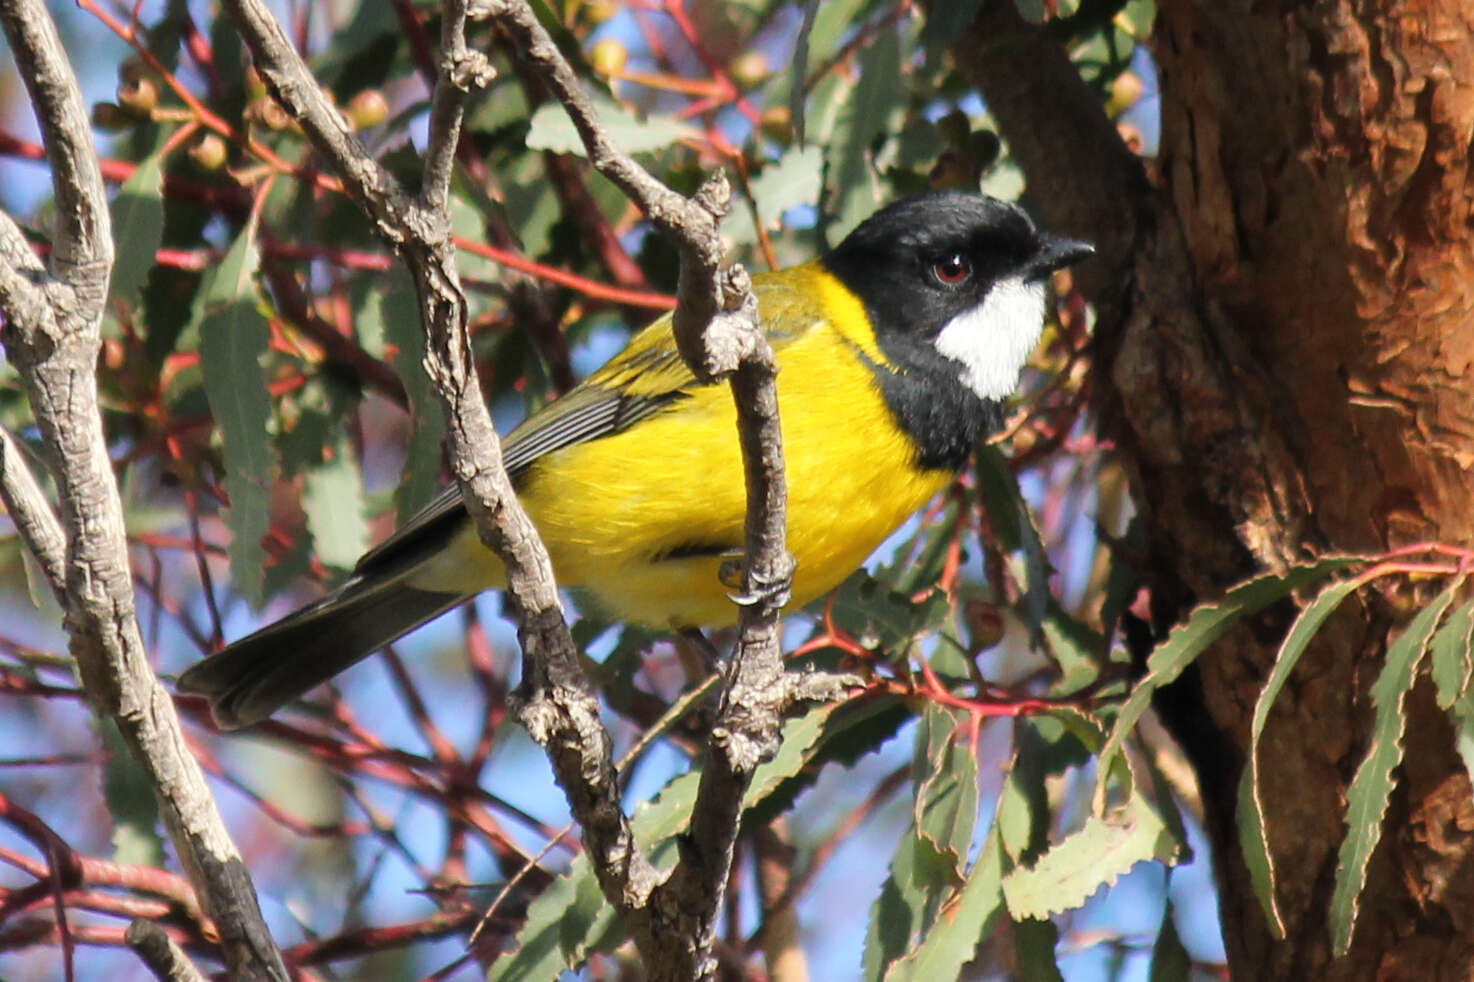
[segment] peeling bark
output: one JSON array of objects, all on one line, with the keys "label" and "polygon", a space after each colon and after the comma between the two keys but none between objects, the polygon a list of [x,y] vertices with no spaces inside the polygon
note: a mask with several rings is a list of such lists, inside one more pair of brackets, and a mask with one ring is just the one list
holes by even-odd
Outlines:
[{"label": "peeling bark", "polygon": [[[1162,0],[1153,44],[1161,71],[1162,142],[1153,185],[1124,161],[1104,114],[1081,114],[1079,76],[1037,26],[1022,21],[1012,4],[986,4],[954,54],[982,91],[1028,181],[1043,221],[1102,243],[1100,260],[1082,279],[1098,304],[1096,408],[1130,473],[1149,538],[1148,582],[1163,626],[1249,572],[1329,551],[1375,551],[1430,539],[1468,545],[1474,529],[1470,466],[1474,466],[1474,246],[1469,149],[1474,129],[1474,7],[1449,0],[1275,2]],[[1368,689],[1416,597],[1369,597],[1332,617],[1282,694],[1261,745],[1268,823],[1289,939],[1274,940],[1239,856],[1234,807],[1253,709],[1291,612],[1276,610],[1217,645],[1158,707],[1197,767],[1216,856],[1225,938],[1235,979],[1474,979],[1474,802],[1446,720],[1421,682],[1408,700],[1407,753],[1381,845],[1374,856],[1351,954],[1332,960],[1327,920],[1348,785],[1369,739]]]}]

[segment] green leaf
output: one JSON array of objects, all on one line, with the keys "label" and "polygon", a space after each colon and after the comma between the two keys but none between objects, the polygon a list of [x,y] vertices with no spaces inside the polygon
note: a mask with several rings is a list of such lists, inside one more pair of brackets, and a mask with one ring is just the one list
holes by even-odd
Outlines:
[{"label": "green leaf", "polygon": [[958,720],[952,713],[934,702],[929,704],[918,729],[916,758],[914,818],[919,842],[933,851],[936,863],[949,871],[958,883],[962,881],[972,844],[979,797],[977,760],[969,743],[959,739]]},{"label": "green leaf", "polygon": [[964,966],[975,957],[979,943],[991,933],[992,925],[1003,909],[1001,883],[1005,861],[997,834],[992,834],[985,840],[978,858],[961,890],[954,892],[919,942],[905,955],[893,964],[884,976],[885,982],[925,982],[958,978]]},{"label": "green leaf", "polygon": [[1474,693],[1466,693],[1451,707],[1450,716],[1455,729],[1455,748],[1461,759],[1472,782],[1474,782]]},{"label": "green leaf", "polygon": [[1075,708],[1059,707],[1050,713],[1019,720],[1014,725],[1014,760],[1000,793],[995,819],[1007,855],[1016,863],[1032,864],[1048,847],[1052,822],[1050,784],[1052,778],[1087,764],[1105,740],[1101,722]]},{"label": "green leaf", "polygon": [[849,577],[834,595],[833,606],[835,621],[847,629],[868,647],[900,651],[909,649],[921,634],[936,631],[944,622],[951,609],[947,599],[938,590],[919,601],[913,601],[909,596],[889,588],[862,569]]},{"label": "green leaf", "polygon": [[[816,203],[822,188],[823,152],[816,146],[794,146],[785,151],[777,161],[766,166],[750,185],[753,204],[757,212],[758,222],[766,229],[774,228],[785,212],[797,206]],[[735,243],[744,244],[756,241],[757,236],[752,217],[752,209],[739,208],[723,226],[721,232]]]},{"label": "green leaf", "polygon": [[889,978],[887,968],[912,948],[913,941],[921,935],[928,920],[927,912],[936,897],[937,883],[926,861],[928,852],[913,823],[900,841],[879,894],[872,904],[862,959],[862,977],[869,982]]},{"label": "green leaf", "polygon": [[826,183],[835,195],[829,213],[834,216],[827,233],[837,242],[883,203],[883,194],[870,158],[872,141],[888,131],[893,112],[902,109],[907,95],[906,85],[901,84],[903,69],[898,30],[892,27],[883,27],[873,41],[858,52],[859,75],[846,109],[841,114],[832,136],[826,141],[829,170]]},{"label": "green leaf", "polygon": [[1013,933],[1015,960],[1013,978],[1022,982],[1064,982],[1056,961],[1056,949],[1058,942],[1058,931],[1052,920],[1028,918],[1014,922]]},{"label": "green leaf", "polygon": [[162,146],[141,162],[135,171],[121,187],[110,207],[116,256],[109,284],[110,308],[119,301],[131,308],[137,308],[143,286],[155,264],[164,229],[164,208],[162,196]]},{"label": "green leaf", "polygon": [[[1000,790],[995,811],[992,833],[997,836],[1006,856],[1013,862],[1019,861],[1047,839],[1047,827],[1040,829],[1040,799],[1045,795],[1037,760],[1020,753],[1016,757]],[[1033,774],[1024,773],[1032,765]],[[1047,799],[1043,805],[1047,811]]]},{"label": "green leaf", "polygon": [[754,807],[786,781],[800,772],[812,762],[814,749],[825,732],[827,722],[845,702],[833,702],[813,706],[801,716],[787,721],[782,728],[781,742],[777,754],[757,768],[744,796],[744,809]]},{"label": "green leaf", "polygon": [[[558,980],[564,970],[578,966],[588,955],[591,942],[609,937],[614,918],[614,909],[603,896],[586,854],[579,854],[567,872],[556,880],[528,906],[526,921],[514,939],[515,947],[499,956],[487,974],[488,982],[530,982]],[[684,829],[694,805],[700,774],[694,771],[673,779],[653,800],[639,807],[630,824],[642,848],[669,838]]]},{"label": "green leaf", "polygon": [[[562,971],[578,966],[593,950],[611,950],[627,936],[624,926],[616,921],[613,909],[603,896],[586,855],[579,855],[565,874],[560,877],[529,906],[526,923],[516,935],[514,948],[500,956],[487,975],[490,982],[558,979]],[[638,807],[630,825],[641,848],[648,850],[657,867],[668,870],[675,862],[675,837],[687,830],[700,781],[700,771],[693,771],[672,780],[653,800]],[[744,807],[748,807],[802,769],[811,766],[813,749],[829,715],[844,703],[820,705],[784,725],[779,754],[758,768],[746,794]]]},{"label": "green leaf", "polygon": [[1188,982],[1192,965],[1191,957],[1183,945],[1175,924],[1173,904],[1169,898],[1164,907],[1163,917],[1153,949],[1148,982]]},{"label": "green leaf", "polygon": [[1436,688],[1439,707],[1450,710],[1469,686],[1474,663],[1474,650],[1471,646],[1471,636],[1474,632],[1474,599],[1459,606],[1434,636],[1430,645],[1432,658],[1431,672]]},{"label": "green leaf", "polygon": [[1090,815],[1083,826],[1046,851],[1032,867],[1016,867],[1003,878],[1003,894],[1013,919],[1042,918],[1079,907],[1103,885],[1112,885],[1140,861],[1156,860],[1169,864],[1176,861],[1180,848],[1168,825],[1143,794],[1132,794],[1122,806],[1106,817]]},{"label": "green leaf", "polygon": [[978,448],[975,455],[979,492],[995,536],[1005,552],[1022,554],[1022,560],[1014,566],[1014,574],[1025,587],[1023,613],[1028,621],[1031,645],[1038,647],[1043,641],[1043,626],[1049,610],[1052,595],[1049,586],[1051,569],[1043,543],[1007,458],[996,446],[985,445]]},{"label": "green leaf", "polygon": [[[594,91],[590,97],[602,125],[614,144],[626,153],[640,153],[661,150],[684,139],[699,137],[699,131],[692,126],[671,117],[654,115],[642,120],[618,102]],[[531,149],[586,156],[584,145],[575,127],[559,102],[549,100],[533,114],[525,145]]]},{"label": "green leaf", "polygon": [[768,822],[791,807],[796,796],[814,784],[823,765],[833,763],[847,767],[874,751],[893,737],[900,728],[914,719],[914,713],[899,696],[880,696],[847,701],[836,708],[825,721],[823,734],[803,767],[785,779],[759,801],[753,802],[744,818],[745,823]]},{"label": "green leaf", "polygon": [[165,860],[164,846],[159,831],[159,815],[157,801],[148,775],[133,757],[115,723],[110,717],[98,716],[96,724],[106,757],[103,773],[103,787],[106,803],[114,824],[112,857],[115,861],[153,867],[162,865]]},{"label": "green leaf", "polygon": [[345,433],[340,433],[327,459],[306,471],[303,492],[303,504],[308,528],[312,535],[315,553],[326,565],[342,570],[350,570],[367,547],[368,527],[365,515],[362,473],[352,444]]},{"label": "green leaf", "polygon": [[389,272],[373,278],[371,287],[358,305],[358,333],[367,351],[391,363],[405,386],[413,429],[395,496],[397,514],[401,525],[431,500],[440,486],[444,417],[436,391],[424,368],[425,343],[414,286],[407,272],[397,264]]},{"label": "green leaf", "polygon": [[269,326],[257,307],[255,276],[260,258],[254,239],[254,228],[248,227],[239,235],[219,265],[209,272],[200,292],[196,316],[205,393],[213,415],[222,432],[230,507],[226,517],[232,532],[230,563],[234,584],[256,607],[261,605],[267,556],[261,541],[269,530],[271,509],[269,492],[276,461],[271,443],[272,405],[261,366],[269,344]]},{"label": "green leaf", "polygon": [[1187,622],[1176,627],[1165,641],[1154,649],[1147,662],[1147,673],[1137,684],[1123,706],[1100,756],[1094,806],[1098,814],[1104,811],[1107,785],[1114,757],[1119,754],[1123,743],[1149,707],[1156,689],[1173,681],[1207,648],[1243,618],[1254,614],[1298,589],[1364,560],[1358,557],[1335,557],[1289,569],[1285,574],[1271,573],[1261,574],[1229,590],[1221,600],[1200,605],[1190,613]]},{"label": "green leaf", "polygon": [[1365,582],[1359,577],[1342,581],[1325,588],[1297,618],[1281,645],[1267,681],[1256,703],[1252,722],[1247,764],[1242,773],[1238,793],[1238,818],[1240,843],[1256,894],[1277,938],[1284,938],[1284,922],[1277,906],[1273,857],[1268,844],[1260,787],[1257,747],[1273,704],[1304,651],[1324,622],[1345,598]]},{"label": "green leaf", "polygon": [[939,47],[952,44],[969,28],[985,0],[952,0],[948,3],[936,4],[928,8],[928,15],[921,39],[928,48]]},{"label": "green leaf", "polygon": [[1330,922],[1334,955],[1343,957],[1350,947],[1370,859],[1381,837],[1382,823],[1395,782],[1393,771],[1401,763],[1406,719],[1402,710],[1405,697],[1412,685],[1435,628],[1454,598],[1456,586],[1445,591],[1417,615],[1388,650],[1384,666],[1371,690],[1374,716],[1371,744],[1347,792],[1347,836],[1341,845],[1330,911]]}]

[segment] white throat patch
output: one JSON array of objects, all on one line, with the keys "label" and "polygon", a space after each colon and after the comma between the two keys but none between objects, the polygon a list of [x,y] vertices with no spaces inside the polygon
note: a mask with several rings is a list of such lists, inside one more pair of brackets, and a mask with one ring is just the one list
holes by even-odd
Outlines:
[{"label": "white throat patch", "polygon": [[982,399],[1002,400],[1016,388],[1020,371],[1040,338],[1043,326],[1045,286],[1042,281],[1026,282],[1021,278],[1015,277],[995,282],[981,305],[957,315],[942,328],[935,340],[936,351],[962,364],[961,381]]}]

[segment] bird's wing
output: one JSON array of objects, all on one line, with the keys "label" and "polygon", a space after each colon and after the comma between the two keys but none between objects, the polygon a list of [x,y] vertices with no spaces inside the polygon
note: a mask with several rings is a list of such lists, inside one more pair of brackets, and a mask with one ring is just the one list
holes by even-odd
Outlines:
[{"label": "bird's wing", "polygon": [[[565,395],[544,407],[512,431],[503,441],[504,463],[514,481],[541,456],[570,446],[616,434],[660,412],[677,406],[698,383],[679,355],[672,330],[672,318],[668,313],[635,335],[625,349]],[[460,487],[452,483],[400,528],[359,560],[353,573],[360,576],[390,566],[398,566],[411,555],[427,555],[440,547],[466,517]],[[764,325],[783,324],[783,330],[767,329],[767,337],[776,352],[809,331],[823,319],[816,299],[792,285],[793,270],[783,275],[754,277]]]}]

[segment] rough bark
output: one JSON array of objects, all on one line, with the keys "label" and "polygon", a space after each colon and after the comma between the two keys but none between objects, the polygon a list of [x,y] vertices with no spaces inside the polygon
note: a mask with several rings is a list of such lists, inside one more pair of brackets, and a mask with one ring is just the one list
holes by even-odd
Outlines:
[{"label": "rough bark", "polygon": [[[1162,70],[1162,180],[1187,253],[1201,323],[1166,343],[1199,346],[1222,404],[1237,404],[1243,432],[1197,392],[1202,376],[1158,368],[1164,341],[1147,333],[1163,319],[1134,317],[1125,327],[1113,369],[1148,504],[1166,573],[1203,595],[1233,571],[1200,562],[1237,542],[1265,565],[1291,558],[1306,549],[1377,550],[1431,539],[1467,544],[1474,528],[1468,468],[1474,461],[1474,391],[1466,377],[1474,346],[1474,249],[1471,245],[1468,149],[1474,116],[1474,11],[1457,2],[1196,5],[1174,1],[1162,7],[1155,46]],[[1226,940],[1236,975],[1248,978],[1465,978],[1470,976],[1474,921],[1469,914],[1474,803],[1445,720],[1427,697],[1411,699],[1407,756],[1387,838],[1374,860],[1353,950],[1345,960],[1330,961],[1325,924],[1342,823],[1342,794],[1366,743],[1367,691],[1398,617],[1375,602],[1348,611],[1331,626],[1278,706],[1263,751],[1272,846],[1282,871],[1279,895],[1289,915],[1289,942],[1274,943],[1235,853],[1233,773],[1220,775],[1205,790],[1219,847]],[[1252,708],[1276,639],[1245,633],[1201,664],[1201,689],[1209,714],[1241,759]],[[1163,417],[1180,421],[1170,442],[1144,438]],[[1202,502],[1201,516],[1231,515],[1232,529],[1184,512],[1181,502]],[[1138,282],[1149,283],[1153,268],[1138,263]]]},{"label": "rough bark", "polygon": [[[1474,462],[1474,388],[1467,375],[1474,352],[1474,273],[1469,146],[1474,126],[1474,9],[1453,1],[1284,3],[1163,1],[1153,43],[1161,70],[1162,141],[1154,188],[1123,162],[1103,119],[1072,111],[1080,88],[1037,28],[1020,21],[1011,4],[987,4],[956,52],[983,93],[1028,177],[1044,222],[1106,245],[1088,280],[1100,309],[1097,401],[1104,426],[1123,451],[1152,544],[1147,577],[1164,622],[1255,568],[1274,568],[1313,552],[1383,549],[1429,539],[1468,544],[1474,524],[1469,468]],[[1366,747],[1369,709],[1366,693],[1406,609],[1372,596],[1331,620],[1278,702],[1261,750],[1269,826],[1289,940],[1273,939],[1238,853],[1233,811],[1252,709],[1287,621],[1282,609],[1216,647],[1162,708],[1198,769],[1218,866],[1224,930],[1233,977],[1247,980],[1474,978],[1474,800],[1445,719],[1421,687],[1408,702],[1407,753],[1382,845],[1374,856],[1352,952],[1334,961],[1326,924],[1348,783]]]}]

